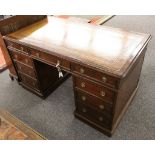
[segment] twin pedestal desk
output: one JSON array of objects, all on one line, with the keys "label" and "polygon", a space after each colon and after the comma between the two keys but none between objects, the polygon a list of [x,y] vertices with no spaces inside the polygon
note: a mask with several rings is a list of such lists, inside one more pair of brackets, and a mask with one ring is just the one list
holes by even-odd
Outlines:
[{"label": "twin pedestal desk", "polygon": [[[65,80],[72,75],[75,100],[75,111],[74,113],[75,117],[94,127],[105,134],[111,136],[131,102],[137,90],[141,70],[147,45],[150,39],[150,35],[126,31],[119,29],[102,26],[93,25],[86,23],[73,21],[74,22],[54,17],[46,17],[46,18],[24,27],[12,33],[7,34],[3,38],[14,67],[19,84],[28,90],[44,98],[59,86]],[[11,76],[13,78],[12,73]]]}]

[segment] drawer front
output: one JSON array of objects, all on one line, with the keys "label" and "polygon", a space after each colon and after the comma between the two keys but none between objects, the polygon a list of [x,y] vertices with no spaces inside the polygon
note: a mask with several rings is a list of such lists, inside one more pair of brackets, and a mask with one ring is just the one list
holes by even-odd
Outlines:
[{"label": "drawer front", "polygon": [[32,57],[39,59],[40,59],[49,63],[55,65],[58,63],[59,63],[60,67],[70,70],[70,62],[61,58],[51,55],[47,53],[44,53],[39,51],[35,51],[31,50],[31,53]]},{"label": "drawer front", "polygon": [[93,96],[87,93],[77,90],[76,89],[76,94],[77,100],[81,103],[85,104],[92,107],[93,108],[101,112],[103,112],[108,115],[111,115],[112,113],[112,104],[104,102],[105,101],[101,100],[100,99]]},{"label": "drawer front", "polygon": [[23,54],[13,51],[11,51],[13,59],[16,61],[16,60],[25,64],[26,65],[33,67],[32,62],[32,60],[27,56]]},{"label": "drawer front", "polygon": [[28,48],[20,44],[14,43],[15,42],[5,41],[8,49],[12,49],[12,48],[16,50],[19,50],[20,51],[28,54],[29,53]]},{"label": "drawer front", "polygon": [[16,63],[17,68],[18,72],[24,73],[33,78],[36,78],[35,72],[34,72],[33,68],[31,68],[20,63]]},{"label": "drawer front", "polygon": [[83,78],[76,77],[74,76],[75,87],[85,91],[103,99],[106,101],[111,102],[109,103],[113,103],[115,99],[115,92],[114,92],[111,90],[104,87],[103,86],[90,81]]},{"label": "drawer front", "polygon": [[104,127],[110,128],[111,126],[112,119],[107,117],[102,113],[100,113],[97,111],[83,104],[79,103],[76,105],[78,105],[76,111],[77,112],[81,115],[89,120],[98,124]]},{"label": "drawer front", "polygon": [[22,74],[23,73],[19,73],[20,79],[21,77],[21,82],[25,85],[36,90],[39,90],[39,88],[37,80],[35,80],[27,76]]},{"label": "drawer front", "polygon": [[83,76],[87,76],[91,78],[96,79],[96,80],[101,82],[106,85],[114,88],[117,88],[118,79],[114,77],[107,75],[101,72],[96,71],[90,68],[87,68],[81,65],[76,64],[72,63],[71,66],[72,71]]}]

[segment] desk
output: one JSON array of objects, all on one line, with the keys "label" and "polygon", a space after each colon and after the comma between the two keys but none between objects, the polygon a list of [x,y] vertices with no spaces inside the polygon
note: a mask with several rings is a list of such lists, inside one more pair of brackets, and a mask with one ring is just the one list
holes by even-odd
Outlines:
[{"label": "desk", "polygon": [[94,25],[86,23],[73,21],[68,21],[64,19],[60,19],[55,17],[48,17],[18,30],[3,37],[11,59],[16,70],[19,84],[30,91],[44,98],[57,88],[65,80],[72,75],[75,100],[75,117],[94,127],[105,134],[111,136],[124,114],[132,100],[138,88],[138,83],[147,45],[151,37],[150,35],[126,31],[120,29]]}]

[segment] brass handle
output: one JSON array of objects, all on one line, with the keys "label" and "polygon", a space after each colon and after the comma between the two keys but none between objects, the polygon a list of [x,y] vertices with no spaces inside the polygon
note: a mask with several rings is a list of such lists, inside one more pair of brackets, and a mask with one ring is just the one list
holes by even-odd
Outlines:
[{"label": "brass handle", "polygon": [[85,113],[87,112],[87,109],[83,108],[82,107],[82,112]]},{"label": "brass handle", "polygon": [[25,59],[25,62],[28,63],[28,59]]},{"label": "brass handle", "polygon": [[107,82],[107,78],[104,76],[103,75],[102,80],[104,83]]},{"label": "brass handle", "polygon": [[103,121],[103,117],[99,117],[99,119],[98,117],[99,121]]},{"label": "brass handle", "polygon": [[82,100],[85,101],[86,99],[86,97],[84,96],[82,96]]},{"label": "brass handle", "polygon": [[104,105],[99,105],[99,108],[103,110],[104,109]]},{"label": "brass handle", "polygon": [[39,52],[38,54],[37,52],[36,55],[39,59],[40,55]]},{"label": "brass handle", "polygon": [[81,84],[81,87],[85,88],[83,87],[85,87],[85,83],[83,81]]},{"label": "brass handle", "polygon": [[22,68],[23,67],[19,66],[19,69],[22,70]]},{"label": "brass handle", "polygon": [[21,47],[21,51],[23,51],[23,47]]},{"label": "brass handle", "polygon": [[80,70],[81,75],[82,74],[86,71],[82,68]]},{"label": "brass handle", "polygon": [[100,91],[102,92],[100,93],[103,98],[105,96],[105,92],[104,91]]}]

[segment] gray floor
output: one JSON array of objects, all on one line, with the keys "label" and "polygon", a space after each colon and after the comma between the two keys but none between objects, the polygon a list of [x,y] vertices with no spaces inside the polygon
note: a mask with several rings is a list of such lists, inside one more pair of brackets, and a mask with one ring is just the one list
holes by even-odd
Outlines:
[{"label": "gray floor", "polygon": [[[43,135],[48,139],[114,139],[155,139],[155,51],[155,41],[154,36],[148,47],[144,63],[140,80],[140,86],[136,96],[116,131],[113,136],[109,138],[105,136],[101,133],[78,120],[74,118],[73,114],[74,108],[74,103],[72,87],[72,83],[71,79],[68,80],[59,87],[55,92],[50,95],[47,99],[43,100],[29,92],[24,89],[15,82],[16,81],[12,82],[9,78],[8,71],[3,72],[0,76],[0,107],[5,109],[9,111],[24,122],[39,132]],[[116,16],[109,21],[105,25],[122,28],[128,30],[141,32],[146,33],[150,33],[153,37],[155,34],[155,16]]]}]

